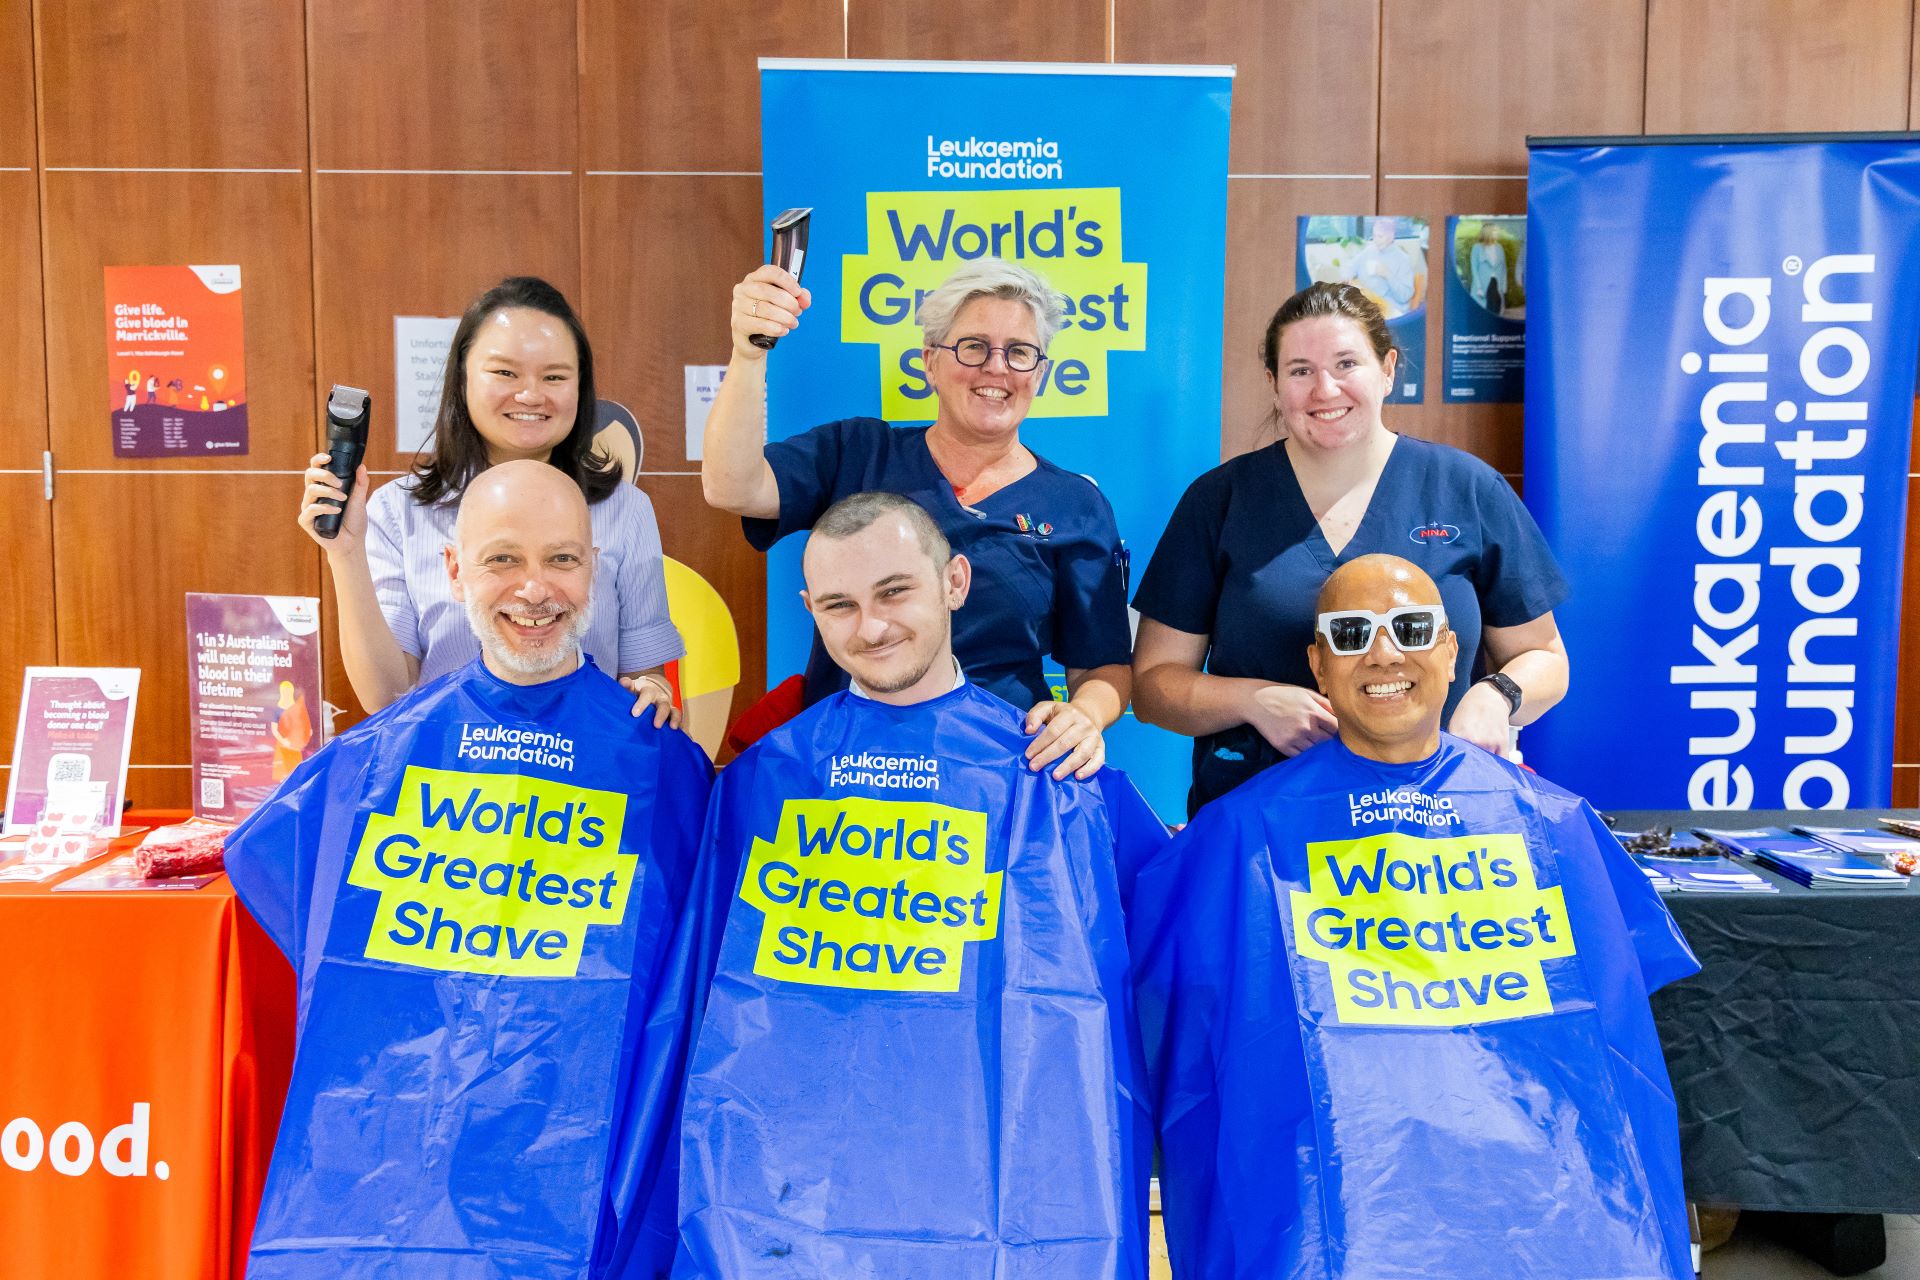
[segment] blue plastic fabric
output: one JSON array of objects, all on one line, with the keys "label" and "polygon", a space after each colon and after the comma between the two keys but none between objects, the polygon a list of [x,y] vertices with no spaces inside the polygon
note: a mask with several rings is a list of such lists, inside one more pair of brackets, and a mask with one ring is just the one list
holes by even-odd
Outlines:
[{"label": "blue plastic fabric", "polygon": [[632,696],[589,662],[571,676],[528,688],[501,682],[477,662],[419,689],[338,738],[302,765],[226,843],[227,868],[242,899],[298,972],[298,1039],[292,1081],[252,1243],[250,1280],[346,1280],[428,1274],[439,1280],[566,1280],[664,1276],[673,1252],[676,1100],[691,1023],[671,947],[687,896],[712,770],[688,738],[631,715]]},{"label": "blue plastic fabric", "polygon": [[1643,875],[1580,799],[1445,734],[1438,752],[1417,764],[1387,765],[1360,758],[1334,739],[1275,767],[1210,806],[1138,875],[1129,920],[1162,1149],[1162,1200],[1174,1274],[1220,1280],[1420,1280],[1526,1276],[1530,1280],[1690,1280],[1691,1269],[1674,1102],[1646,995],[1698,966]]},{"label": "blue plastic fabric", "polygon": [[1145,1277],[1151,1136],[1115,859],[1148,860],[1167,839],[1164,829],[1122,775],[1059,783],[1025,768],[1021,713],[972,684],[906,709],[836,693],[764,739],[725,770],[710,809],[703,866],[706,935],[694,949],[715,966],[690,1071],[684,1117],[680,1278],[828,1277],[1104,1280]]}]

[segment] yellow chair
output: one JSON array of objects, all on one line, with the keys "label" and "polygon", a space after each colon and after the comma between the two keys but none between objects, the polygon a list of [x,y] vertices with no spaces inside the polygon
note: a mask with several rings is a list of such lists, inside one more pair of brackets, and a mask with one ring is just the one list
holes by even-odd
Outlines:
[{"label": "yellow chair", "polygon": [[669,557],[663,560],[670,615],[686,644],[686,656],[669,666],[668,674],[679,695],[683,711],[683,727],[712,757],[716,757],[728,725],[733,692],[740,679],[740,659],[737,632],[731,613],[721,595],[693,569]]}]

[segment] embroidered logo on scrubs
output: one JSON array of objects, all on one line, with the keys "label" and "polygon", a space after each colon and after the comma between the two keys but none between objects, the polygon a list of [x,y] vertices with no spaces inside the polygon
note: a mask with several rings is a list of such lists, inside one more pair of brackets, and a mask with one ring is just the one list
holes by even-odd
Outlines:
[{"label": "embroidered logo on scrubs", "polygon": [[785,800],[773,841],[754,838],[739,897],[764,914],[753,972],[762,977],[810,985],[886,991],[954,992],[959,989],[966,944],[997,936],[1003,872],[986,872],[986,814],[922,801],[851,798]]},{"label": "embroidered logo on scrubs", "polygon": [[1014,518],[1017,528],[1023,534],[1031,538],[1042,539],[1049,537],[1053,531],[1053,527],[1050,523],[1033,521],[1027,514],[1016,514]]},{"label": "embroidered logo on scrubs", "polygon": [[1409,536],[1411,541],[1417,544],[1441,543],[1445,544],[1457,541],[1461,535],[1458,526],[1435,521],[1419,526],[1411,530]]},{"label": "embroidered logo on scrubs", "polygon": [[1339,1024],[1381,1026],[1456,1026],[1548,1014],[1554,1010],[1542,963],[1577,954],[1560,887],[1538,885],[1534,863],[1520,834],[1433,838],[1389,833],[1307,844],[1308,887],[1289,893],[1295,949],[1300,958],[1326,966]]}]

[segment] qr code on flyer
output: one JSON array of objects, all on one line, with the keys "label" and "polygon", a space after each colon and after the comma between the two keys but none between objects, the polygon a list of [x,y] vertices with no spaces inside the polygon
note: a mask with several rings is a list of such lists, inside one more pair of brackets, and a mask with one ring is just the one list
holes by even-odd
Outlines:
[{"label": "qr code on flyer", "polygon": [[201,778],[200,783],[200,801],[202,809],[225,809],[225,779],[213,778]]}]

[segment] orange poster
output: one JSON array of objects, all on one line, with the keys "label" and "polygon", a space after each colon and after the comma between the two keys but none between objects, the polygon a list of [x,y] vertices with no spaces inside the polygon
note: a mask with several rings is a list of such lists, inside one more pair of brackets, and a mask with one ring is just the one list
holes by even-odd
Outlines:
[{"label": "orange poster", "polygon": [[196,266],[108,266],[105,271],[109,403],[116,457],[143,457],[248,453],[248,440],[240,266],[236,265]]}]

